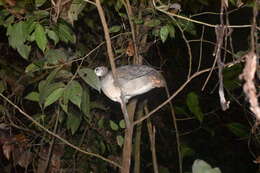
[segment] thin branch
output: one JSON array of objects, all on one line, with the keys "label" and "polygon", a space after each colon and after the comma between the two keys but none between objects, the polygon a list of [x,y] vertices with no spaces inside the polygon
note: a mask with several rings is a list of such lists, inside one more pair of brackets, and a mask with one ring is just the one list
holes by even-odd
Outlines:
[{"label": "thin branch", "polygon": [[[213,27],[214,28],[218,26],[219,25],[215,25],[203,22],[197,20],[191,19],[187,17],[183,16],[173,13],[171,13],[161,8],[159,7],[161,6],[156,6],[155,0],[153,0],[153,4],[156,10],[157,10],[169,16],[171,16],[182,19],[188,21],[199,24],[204,25],[209,27]],[[248,28],[252,26],[250,25],[230,25],[226,27],[233,28]],[[260,30],[259,26],[257,29]]]},{"label": "thin branch", "polygon": [[[195,78],[211,70],[211,68],[207,68],[209,69],[205,69],[195,73],[180,86],[178,90],[171,95],[171,97],[170,97],[158,106],[148,114],[138,120],[134,121],[134,125],[136,125],[140,123],[150,117],[150,116],[156,112],[160,109],[167,104],[181,92],[187,85],[188,84]],[[224,65],[224,67],[229,67],[241,62],[241,60],[245,58],[244,56],[242,57],[236,61],[231,62]],[[216,69],[218,68],[213,68]]]},{"label": "thin branch", "polygon": [[19,107],[6,97],[1,93],[0,92],[0,96],[10,104],[16,109],[23,115],[37,126],[42,129],[49,134],[55,137],[61,141],[66,144],[70,147],[78,151],[87,155],[95,157],[105,161],[117,167],[121,168],[121,166],[117,163],[102,156],[95,153],[88,152],[74,145],[65,139],[61,137],[57,134],[52,132],[42,125],[37,121],[33,119],[30,115],[26,113]]}]

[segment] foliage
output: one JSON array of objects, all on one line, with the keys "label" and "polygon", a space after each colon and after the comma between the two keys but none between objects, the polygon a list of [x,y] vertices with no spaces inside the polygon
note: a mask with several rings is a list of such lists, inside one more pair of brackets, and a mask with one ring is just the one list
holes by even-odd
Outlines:
[{"label": "foliage", "polygon": [[[124,138],[125,123],[118,107],[109,105],[109,101],[105,100],[101,94],[100,81],[92,69],[98,65],[104,64],[107,56],[104,42],[103,29],[95,6],[83,0],[72,0],[64,2],[41,0],[0,0],[0,27],[1,37],[0,48],[1,52],[0,69],[0,92],[14,102],[34,119],[46,128],[87,151],[102,155],[118,163],[120,159]],[[185,71],[188,63],[184,57],[188,56],[182,34],[191,40],[200,38],[201,27],[193,22],[183,19],[189,17],[216,7],[216,3],[209,0],[185,0],[181,2],[182,10],[177,12],[171,12],[167,4],[173,2],[162,0],[156,4],[166,11],[184,17],[180,18],[170,17],[156,10],[149,0],[140,1],[136,0],[130,1],[133,9],[134,16],[129,20],[128,13],[122,0],[115,0],[109,1],[103,0],[102,5],[105,10],[117,65],[127,64],[133,55],[130,21],[136,28],[136,42],[140,55],[153,65],[162,66],[168,70],[169,86],[177,86],[184,80],[176,76],[185,76]],[[117,170],[110,165],[99,159],[89,157],[58,142],[35,124],[25,118],[3,99],[0,105],[1,120],[0,129],[4,129],[0,137],[0,143],[6,159],[2,167],[8,168],[17,164],[26,170],[42,172],[45,168],[43,160],[50,160],[50,173],[59,170],[76,168],[81,172],[112,172]],[[182,140],[181,149],[182,159],[195,159],[197,150],[195,143],[202,141],[208,144],[207,135],[218,138],[219,129],[211,125],[219,123],[217,118],[210,115],[217,114],[223,114],[218,111],[219,102],[217,97],[201,94],[197,84],[187,90],[180,95],[181,101],[174,102],[177,119],[184,120],[184,125],[180,131],[193,131],[198,126],[204,135],[197,140],[196,134],[188,139]],[[176,140],[169,135],[175,136],[171,125],[160,117],[158,121],[154,118],[154,123],[159,132],[158,147],[159,168],[161,172],[177,172],[168,160],[178,160],[172,145]],[[241,88],[241,81],[237,78],[242,71],[242,65],[238,64],[224,69],[223,74],[225,90],[233,96],[232,103],[239,101],[239,95]],[[225,119],[220,123],[225,131],[238,138],[243,139],[248,137],[250,132],[247,121],[234,118],[230,120]],[[193,173],[202,172],[220,172],[219,168],[213,168],[202,160],[194,162],[192,169]],[[145,154],[141,156],[144,161],[142,172],[150,172],[151,159]],[[150,152],[150,146],[146,145],[148,134],[144,133],[142,142],[144,153]],[[231,8],[236,8],[240,0],[229,0]],[[212,62],[209,57],[202,65],[207,69]],[[231,57],[236,59],[241,56],[241,52],[233,53]],[[247,8],[253,6],[251,2],[243,2]],[[230,110],[231,114],[237,114],[236,108]],[[197,121],[185,124],[185,119]],[[168,115],[170,111],[166,108],[164,113]],[[193,65],[190,69],[194,70],[197,66]],[[49,159],[47,153],[53,153]],[[190,170],[189,164],[184,170]],[[194,62],[198,60],[196,53]],[[215,140],[212,145],[218,145]],[[151,98],[151,102],[158,101]],[[166,135],[160,133],[165,130]],[[207,52],[207,57],[212,54]],[[212,34],[206,37],[212,38]],[[215,81],[210,85],[216,85]],[[195,51],[199,48],[194,46]],[[198,20],[205,20],[198,17]]]}]

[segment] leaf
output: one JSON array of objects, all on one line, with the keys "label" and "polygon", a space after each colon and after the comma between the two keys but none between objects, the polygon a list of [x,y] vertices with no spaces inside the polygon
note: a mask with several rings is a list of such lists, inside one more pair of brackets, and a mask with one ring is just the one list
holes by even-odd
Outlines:
[{"label": "leaf", "polygon": [[88,118],[92,118],[90,116],[90,102],[89,89],[86,87],[83,88],[82,96],[81,101],[82,99],[81,105],[81,109],[84,115],[88,117]]},{"label": "leaf", "polygon": [[196,159],[198,160],[195,160],[192,166],[192,173],[221,173],[220,169],[218,168],[212,168],[209,164],[202,160]]},{"label": "leaf", "polygon": [[34,32],[35,36],[35,40],[37,44],[38,47],[44,52],[46,48],[47,44],[47,40],[45,31],[42,25],[41,24],[37,24],[36,27],[35,32],[34,30],[35,34]]},{"label": "leaf", "polygon": [[53,40],[55,45],[59,42],[59,38],[56,32],[48,29],[46,29],[47,36],[52,40]]},{"label": "leaf", "polygon": [[71,81],[66,88],[65,93],[64,91],[64,95],[67,95],[67,98],[74,104],[80,108],[81,106],[81,102],[83,90],[80,84],[76,81]]},{"label": "leaf", "polygon": [[110,126],[112,130],[117,131],[118,131],[119,127],[114,121],[110,120],[109,119]]},{"label": "leaf", "polygon": [[45,102],[44,105],[45,108],[50,105],[57,101],[62,95],[64,91],[64,88],[59,88],[55,90],[47,97]]},{"label": "leaf", "polygon": [[93,70],[89,68],[83,68],[79,70],[78,73],[79,75],[88,85],[97,90],[100,92],[101,86],[99,78],[97,77],[94,71],[95,70]]},{"label": "leaf", "polygon": [[25,73],[26,73],[32,72],[30,73],[34,72],[41,70],[39,69],[41,68],[33,63],[29,64],[25,69]]},{"label": "leaf", "polygon": [[75,133],[78,129],[80,125],[81,121],[81,119],[80,114],[79,114],[74,111],[72,111],[72,112],[68,114],[67,121],[66,120],[67,124],[66,122],[67,126],[67,129],[70,129],[72,133],[72,134],[76,134]]},{"label": "leaf", "polygon": [[174,26],[170,25],[166,25],[168,26],[169,33],[171,38],[174,38],[175,36],[175,30]]},{"label": "leaf", "polygon": [[25,98],[25,99],[36,102],[39,102],[39,93],[37,92],[30,92]]},{"label": "leaf", "polygon": [[160,166],[159,169],[159,173],[170,173],[169,169],[166,167]]},{"label": "leaf", "polygon": [[181,19],[178,19],[176,20],[178,24],[183,30],[184,31],[190,34],[195,36],[197,33],[196,34],[196,29],[194,23],[192,23],[192,22]]},{"label": "leaf", "polygon": [[43,5],[46,1],[47,0],[35,0],[35,4],[37,8]]},{"label": "leaf", "polygon": [[104,128],[104,117],[102,117],[98,122],[98,128]]},{"label": "leaf", "polygon": [[48,93],[50,86],[49,86],[57,74],[57,73],[60,69],[61,68],[56,68],[56,69],[52,71],[49,75],[46,80],[40,81],[38,86],[39,94],[40,104],[42,104],[48,95],[50,93]]},{"label": "leaf", "polygon": [[5,83],[2,79],[0,82],[0,93],[3,93],[6,89],[7,88]]},{"label": "leaf", "polygon": [[[45,86],[44,89],[40,90],[39,91],[39,103],[42,104],[46,101],[47,97],[56,90],[60,88],[64,88],[65,86],[62,82],[58,82],[56,83],[52,83],[51,85],[51,83],[48,85],[44,84],[43,86]],[[46,83],[46,81],[45,81],[42,83]],[[41,86],[42,84],[41,85],[42,81],[40,82]]]},{"label": "leaf", "polygon": [[193,92],[190,92],[187,97],[186,102],[187,105],[190,111],[194,114],[197,119],[201,122],[203,121],[204,116],[200,108],[199,101],[197,94]]},{"label": "leaf", "polygon": [[186,112],[188,111],[186,111],[185,108],[178,106],[174,106],[175,113],[177,114],[184,115],[188,116],[190,114]]},{"label": "leaf", "polygon": [[120,128],[124,129],[125,127],[125,122],[123,118],[119,123]]},{"label": "leaf", "polygon": [[9,25],[7,30],[7,34],[9,37],[8,36],[9,42],[10,46],[16,49],[17,48],[21,45],[26,41],[27,35],[25,33],[24,28],[25,30],[24,25],[24,21],[21,21],[17,23],[12,25]]},{"label": "leaf", "polygon": [[58,49],[50,49],[46,52],[45,57],[47,59],[47,63],[53,65],[54,65],[58,64],[62,62],[66,62],[68,57],[68,56],[65,52],[64,50]]},{"label": "leaf", "polygon": [[230,123],[226,125],[229,130],[235,135],[241,138],[245,138],[249,136],[250,132],[251,131],[242,124],[234,122],[235,123]]},{"label": "leaf", "polygon": [[243,69],[241,64],[237,64],[227,68],[224,68],[223,73],[223,77],[224,87],[230,90],[233,90],[241,87],[241,80],[239,80],[239,74],[241,74],[242,70]]},{"label": "leaf", "polygon": [[33,17],[35,18],[32,18],[36,21],[38,21],[42,19],[47,18],[51,15],[50,14],[47,10],[37,10],[33,11]]},{"label": "leaf", "polygon": [[36,22],[34,20],[30,19],[26,20],[28,21],[25,21],[23,25],[25,26],[23,26],[24,30],[24,33],[27,37],[27,41],[29,37],[35,29],[36,25]]},{"label": "leaf", "polygon": [[27,60],[29,56],[31,50],[31,46],[25,45],[26,44],[21,44],[17,49],[17,50],[22,57]]},{"label": "leaf", "polygon": [[56,28],[58,36],[59,36],[60,40],[64,41],[65,43],[72,42],[70,43],[75,43],[76,41],[76,37],[74,33],[73,32],[70,27],[65,24],[61,23],[59,23]]},{"label": "leaf", "polygon": [[169,30],[167,25],[165,26],[163,26],[160,30],[160,37],[163,43],[165,42],[168,37],[169,33]]},{"label": "leaf", "polygon": [[78,16],[85,7],[86,6],[86,2],[83,0],[73,0],[68,11],[68,17],[71,24],[73,24],[74,21],[78,20]]},{"label": "leaf", "polygon": [[115,33],[120,31],[121,30],[121,26],[115,25],[117,26],[111,26],[113,27],[109,28],[109,32],[111,33]]},{"label": "leaf", "polygon": [[181,144],[181,148],[182,158],[188,157],[189,156],[193,156],[195,153],[195,151],[191,148],[184,144]]},{"label": "leaf", "polygon": [[157,26],[161,24],[160,20],[156,19],[152,19],[152,20],[145,21],[144,25],[149,27],[153,27]]},{"label": "leaf", "polygon": [[119,135],[116,137],[117,143],[121,148],[123,146],[124,142],[124,138],[120,135]]}]

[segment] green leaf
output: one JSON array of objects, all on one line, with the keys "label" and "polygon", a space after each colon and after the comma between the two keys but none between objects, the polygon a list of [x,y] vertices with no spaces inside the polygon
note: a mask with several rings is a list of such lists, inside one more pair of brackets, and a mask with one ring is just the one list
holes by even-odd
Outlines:
[{"label": "green leaf", "polygon": [[120,135],[119,135],[116,137],[117,143],[121,148],[123,146],[124,142],[124,138]]},{"label": "green leaf", "polygon": [[76,41],[76,37],[74,33],[73,32],[70,27],[69,28],[66,24],[60,23],[59,23],[56,28],[58,36],[59,36],[60,40],[64,41],[65,43],[72,42],[70,43],[75,43]]},{"label": "green leaf", "polygon": [[[15,18],[14,15],[12,15],[8,17],[7,18],[3,23],[3,26],[6,27],[10,26],[13,22],[14,23]],[[0,13],[1,13],[1,12],[0,11]]]},{"label": "green leaf", "polygon": [[227,68],[224,68],[223,73],[223,80],[225,88],[230,89],[228,90],[233,90],[241,87],[241,80],[239,80],[239,76],[241,73],[243,69],[242,65],[241,64],[237,64]]},{"label": "green leaf", "polygon": [[43,5],[46,1],[47,0],[35,0],[35,4],[37,8]]},{"label": "green leaf", "polygon": [[36,25],[36,22],[34,20],[30,19],[26,20],[28,21],[25,21],[23,25],[25,26],[23,26],[24,28],[24,32],[27,37],[27,41],[28,39],[32,33],[35,29]]},{"label": "green leaf", "polygon": [[167,25],[165,26],[163,26],[160,30],[160,37],[163,43],[165,42],[168,37],[169,33],[169,30]]},{"label": "green leaf", "polygon": [[[39,90],[39,100],[40,102],[38,103],[43,104],[45,102],[47,97],[56,90],[60,88],[64,88],[65,86],[62,82],[58,82],[56,83],[52,83],[54,84],[49,83],[48,85],[43,84],[43,86],[46,86],[41,90]],[[42,85],[42,83],[46,83],[46,81],[42,82],[41,80],[40,84]]]},{"label": "green leaf", "polygon": [[72,134],[76,134],[75,133],[78,129],[80,125],[81,121],[81,119],[80,114],[78,114],[74,111],[71,112],[73,113],[69,113],[67,119],[66,123],[67,125],[67,129],[70,129],[72,133]]},{"label": "green leaf", "polygon": [[41,24],[37,24],[36,27],[35,32],[34,30],[35,34],[34,32],[35,36],[35,40],[37,44],[38,47],[44,52],[46,48],[47,44],[47,40],[46,35],[44,28]]},{"label": "green leaf", "polygon": [[152,19],[152,20],[145,21],[144,25],[150,27],[155,27],[161,24],[160,20],[156,19]]},{"label": "green leaf", "polygon": [[229,130],[235,135],[241,138],[245,138],[249,136],[250,132],[250,130],[243,125],[239,123],[233,122],[235,123],[230,123],[226,125]]},{"label": "green leaf", "polygon": [[39,102],[39,93],[37,92],[30,92],[25,98],[25,99],[35,102]]},{"label": "green leaf", "polygon": [[63,94],[64,90],[64,88],[59,88],[55,90],[47,97],[45,102],[44,105],[45,108],[50,105],[57,101]]},{"label": "green leaf", "polygon": [[39,95],[40,101],[40,103],[43,103],[45,99],[48,95],[47,96],[48,92],[47,92],[50,87],[51,86],[49,86],[57,74],[60,69],[61,68],[57,68],[55,69],[48,75],[47,79],[39,82],[38,88],[40,96]]},{"label": "green leaf", "polygon": [[67,95],[63,94],[63,97],[61,98],[59,103],[65,113],[68,113],[68,109],[69,99],[68,100]]},{"label": "green leaf", "polygon": [[112,130],[117,131],[119,130],[119,126],[114,122],[115,121],[109,120],[110,126]]},{"label": "green leaf", "polygon": [[54,65],[58,64],[62,62],[66,62],[68,57],[68,56],[65,52],[64,50],[58,49],[50,49],[46,52],[45,57],[47,59],[47,63],[53,65]]},{"label": "green leaf", "polygon": [[125,127],[125,122],[123,118],[119,123],[120,128],[124,129]]},{"label": "green leaf", "polygon": [[5,83],[2,79],[0,82],[0,93],[3,93],[6,89],[7,88]]},{"label": "green leaf", "polygon": [[79,75],[88,85],[97,90],[100,92],[101,86],[99,78],[97,77],[94,71],[95,70],[93,70],[89,68],[83,68],[79,70],[78,73]]},{"label": "green leaf", "polygon": [[83,91],[81,101],[82,99],[81,105],[81,109],[84,115],[88,117],[88,118],[92,118],[90,116],[90,100],[89,91],[88,87],[83,87]]},{"label": "green leaf", "polygon": [[198,160],[195,160],[192,166],[192,173],[221,173],[220,169],[218,168],[212,168],[209,164],[202,160],[196,159]]},{"label": "green leaf", "polygon": [[98,121],[98,128],[104,128],[104,117],[103,117],[99,120]]},{"label": "green leaf", "polygon": [[70,82],[66,88],[65,92],[64,93],[71,102],[80,108],[81,106],[81,102],[83,90],[80,84],[76,81],[71,81],[73,82]]},{"label": "green leaf", "polygon": [[10,36],[8,37],[9,43],[14,49],[18,48],[22,45],[23,45],[26,40],[27,37],[26,32],[25,30],[24,32],[25,27],[24,26],[24,21],[21,21],[17,23],[12,25],[9,25],[7,29],[7,36]]},{"label": "green leaf", "polygon": [[25,45],[26,44],[21,44],[17,49],[17,50],[22,57],[27,60],[29,56],[31,50],[31,46]]},{"label": "green leaf", "polygon": [[190,114],[186,112],[188,111],[186,111],[185,108],[178,106],[174,106],[175,113],[177,114],[184,115],[188,116]]},{"label": "green leaf", "polygon": [[175,37],[175,30],[174,26],[171,25],[167,25],[168,27],[170,37],[173,38]]},{"label": "green leaf", "polygon": [[53,40],[55,45],[59,42],[59,38],[56,32],[48,29],[46,29],[47,36],[52,40]]},{"label": "green leaf", "polygon": [[176,20],[180,27],[186,32],[192,35],[196,35],[197,33],[196,34],[196,29],[194,23],[193,23],[189,21],[187,21],[183,19],[178,19]]},{"label": "green leaf", "polygon": [[159,173],[170,173],[169,169],[167,167],[161,166],[159,168]]},{"label": "green leaf", "polygon": [[199,101],[197,94],[193,92],[190,92],[187,96],[186,103],[190,111],[194,114],[197,119],[201,122],[203,121],[204,116],[200,108]]},{"label": "green leaf", "polygon": [[112,26],[109,30],[110,33],[115,33],[120,31],[121,30],[121,26],[115,25],[117,26]]},{"label": "green leaf", "polygon": [[46,18],[50,16],[50,12],[46,10],[37,10],[33,11],[33,14],[34,20],[38,21],[44,18]]},{"label": "green leaf", "polygon": [[74,24],[72,23],[76,20],[78,20],[78,16],[85,7],[86,6],[86,2],[83,0],[73,0],[70,6],[70,9],[68,11],[68,17],[71,24]]},{"label": "green leaf", "polygon": [[30,73],[34,72],[41,70],[39,69],[41,68],[33,63],[29,64],[25,69],[25,73],[26,73],[32,72]]},{"label": "green leaf", "polygon": [[195,153],[195,151],[191,148],[184,144],[181,144],[181,148],[182,158],[188,157],[189,156],[193,156]]}]

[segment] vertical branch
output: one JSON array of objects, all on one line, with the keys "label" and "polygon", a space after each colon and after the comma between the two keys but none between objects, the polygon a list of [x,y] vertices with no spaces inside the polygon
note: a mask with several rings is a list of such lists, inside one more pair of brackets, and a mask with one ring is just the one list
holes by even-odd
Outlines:
[{"label": "vertical branch", "polygon": [[216,45],[214,54],[215,54],[217,61],[218,68],[219,86],[219,91],[220,103],[223,111],[227,110],[229,107],[229,101],[226,101],[224,93],[223,78],[223,73],[222,75],[224,65],[221,59],[221,48],[223,44],[223,40],[226,35],[226,27],[224,26],[223,15],[224,9],[228,8],[227,7],[227,3],[226,5],[225,0],[222,0],[221,3],[220,21],[220,26],[219,26],[215,28],[217,43]]},{"label": "vertical branch", "polygon": [[[155,140],[155,129],[152,125],[151,120],[149,117],[147,120],[147,127],[149,135],[150,143],[150,147],[152,154],[152,158],[154,173],[158,173],[159,172],[158,170],[158,166],[156,153]],[[147,107],[147,103],[144,108],[145,110],[145,114],[148,114],[149,112]]]},{"label": "vertical branch", "polygon": [[111,67],[113,76],[115,79],[116,75],[116,66],[114,60],[114,54],[113,54],[111,41],[109,33],[109,28],[108,28],[104,12],[100,2],[100,0],[96,0],[96,6],[100,17],[104,32],[106,42],[107,50],[108,54]]},{"label": "vertical branch", "polygon": [[[141,124],[137,125],[136,129],[134,145],[134,173],[139,173],[141,172],[140,167],[141,167],[140,163],[141,161],[140,157],[141,145],[142,126],[142,122]],[[140,103],[136,112],[136,119],[140,119],[144,114],[143,110],[144,108],[145,103],[146,105],[147,100],[143,101],[141,104]]]},{"label": "vertical branch", "polygon": [[125,7],[129,20],[129,22],[131,30],[132,37],[134,48],[134,64],[137,64],[138,62],[138,50],[137,46],[136,33],[135,26],[133,22],[133,20],[132,20],[134,15],[133,14],[132,8],[130,3],[129,0],[122,0],[123,3]]},{"label": "vertical branch", "polygon": [[[131,158],[132,146],[133,125],[133,121],[131,121],[126,108],[126,105],[122,91],[121,92],[121,100],[120,105],[121,103],[121,109],[123,113],[126,124],[126,128],[125,135],[123,152],[122,159],[122,164],[121,173],[129,173],[130,171]],[[101,5],[100,0],[96,0],[96,5],[101,21],[103,28],[104,31],[108,54],[112,71],[115,86],[119,87],[121,89],[117,79],[116,68],[114,61],[114,55],[112,49],[111,41],[109,33],[109,31],[105,17],[105,15]],[[132,117],[133,119],[133,114]]]},{"label": "vertical branch", "polygon": [[133,127],[134,129],[133,122],[136,106],[136,104],[137,100],[135,99],[129,103],[127,112],[129,112],[129,119],[130,123],[127,127],[125,131],[124,142],[123,152],[122,157],[122,164],[121,173],[129,173],[130,171],[131,161],[132,145]]},{"label": "vertical branch", "polygon": [[[170,106],[171,112],[173,123],[174,129],[175,127],[176,135],[176,142],[177,146],[178,158],[179,169],[179,173],[182,173],[183,168],[182,167],[182,158],[183,160],[182,156],[181,149],[180,137],[178,128],[177,121],[173,105],[171,101],[172,100],[169,100],[169,104]],[[167,84],[167,82],[165,85],[165,89],[168,99],[171,97]]]}]

